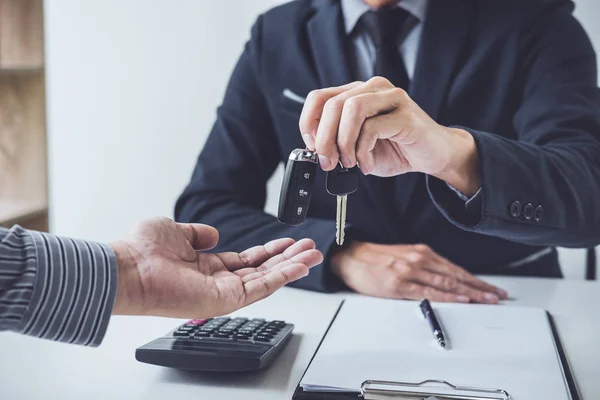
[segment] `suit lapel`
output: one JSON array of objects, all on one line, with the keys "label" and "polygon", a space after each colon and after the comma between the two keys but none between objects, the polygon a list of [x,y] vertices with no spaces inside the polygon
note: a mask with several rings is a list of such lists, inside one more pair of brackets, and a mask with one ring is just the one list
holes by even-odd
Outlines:
[{"label": "suit lapel", "polygon": [[319,0],[315,2],[316,12],[312,18],[308,21],[307,28],[309,42],[309,46],[311,50],[320,87],[325,87],[340,86],[352,81],[348,51],[347,41],[345,36],[341,8],[338,1],[332,0]]},{"label": "suit lapel", "polygon": [[[473,6],[464,0],[430,0],[420,42],[414,76],[409,91],[411,97],[429,116],[438,121],[445,101],[453,79],[462,61],[467,54],[465,53],[469,31],[474,14]],[[400,213],[404,218],[412,201],[419,200],[413,198],[418,181],[426,179],[421,173],[409,173],[397,179],[396,190],[396,197],[399,203]]]},{"label": "suit lapel", "polygon": [[441,109],[446,98],[452,81],[462,60],[464,60],[468,34],[474,14],[473,6],[464,0],[430,0],[421,38],[413,80],[410,89],[411,98],[426,112],[435,120],[439,119]]}]

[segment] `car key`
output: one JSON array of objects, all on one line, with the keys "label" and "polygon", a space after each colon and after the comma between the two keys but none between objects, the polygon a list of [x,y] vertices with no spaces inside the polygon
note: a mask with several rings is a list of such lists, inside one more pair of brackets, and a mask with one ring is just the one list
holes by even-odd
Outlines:
[{"label": "car key", "polygon": [[326,190],[332,195],[337,196],[336,229],[336,243],[341,246],[344,242],[346,217],[347,195],[354,193],[358,188],[358,166],[351,168],[344,168],[342,164],[339,162],[334,170],[327,172],[326,181]]},{"label": "car key", "polygon": [[278,213],[278,220],[283,223],[291,225],[299,225],[303,223],[306,217],[314,185],[318,162],[318,155],[313,151],[302,149],[295,149],[290,154],[286,168],[280,195]]}]

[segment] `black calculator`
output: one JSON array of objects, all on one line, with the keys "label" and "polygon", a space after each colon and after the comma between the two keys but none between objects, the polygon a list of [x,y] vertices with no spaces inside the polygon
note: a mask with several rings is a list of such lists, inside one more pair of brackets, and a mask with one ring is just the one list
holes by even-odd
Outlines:
[{"label": "black calculator", "polygon": [[244,318],[217,317],[210,319],[194,319],[189,321],[163,336],[136,349],[135,358],[141,362],[167,367],[188,370],[224,372],[231,371],[250,371],[262,369],[270,365],[281,352],[291,337],[294,326],[284,321],[273,320],[269,321],[257,318],[252,319]]}]

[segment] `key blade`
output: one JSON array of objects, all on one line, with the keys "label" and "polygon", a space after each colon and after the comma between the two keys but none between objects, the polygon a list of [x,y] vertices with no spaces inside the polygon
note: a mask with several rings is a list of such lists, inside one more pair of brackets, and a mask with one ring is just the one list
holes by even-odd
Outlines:
[{"label": "key blade", "polygon": [[345,236],[346,207],[347,203],[347,198],[346,194],[341,196],[337,196],[337,202],[336,225],[336,242],[339,246],[343,245]]}]

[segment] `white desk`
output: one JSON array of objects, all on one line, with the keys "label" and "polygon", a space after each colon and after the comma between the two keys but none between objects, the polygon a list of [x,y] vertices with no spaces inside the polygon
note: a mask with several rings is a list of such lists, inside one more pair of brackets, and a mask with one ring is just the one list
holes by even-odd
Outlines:
[{"label": "white desk", "polygon": [[[0,399],[25,399],[64,400],[84,398],[88,400],[112,399],[159,400],[178,398],[205,399],[274,399],[289,400],[341,299],[349,294],[324,295],[291,289],[285,289],[268,299],[236,314],[286,320],[296,324],[295,336],[276,363],[265,372],[230,376],[210,374],[194,374],[138,363],[134,358],[135,348],[163,334],[176,326],[180,320],[143,317],[116,317],[111,321],[106,338],[100,348],[94,349],[49,342],[8,333],[0,334]],[[600,399],[600,309],[600,283],[537,279],[493,278],[489,280],[508,290],[514,299],[510,304],[538,306],[549,309],[555,317],[559,332],[584,399]]]}]

